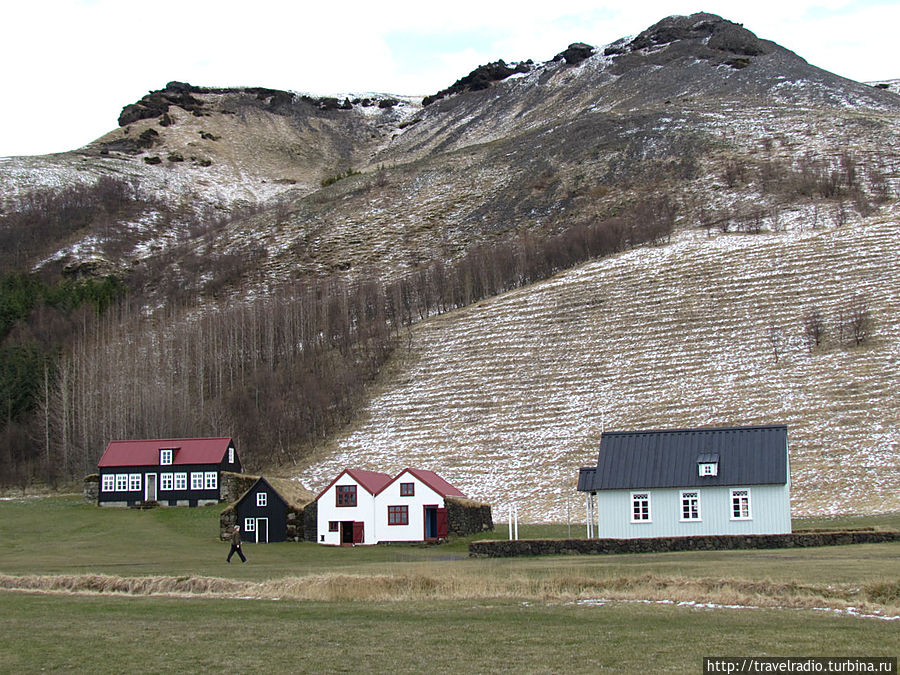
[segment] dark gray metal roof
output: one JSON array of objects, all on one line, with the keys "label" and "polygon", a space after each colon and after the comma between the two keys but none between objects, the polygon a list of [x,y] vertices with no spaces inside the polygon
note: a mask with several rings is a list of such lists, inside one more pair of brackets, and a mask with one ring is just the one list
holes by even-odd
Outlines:
[{"label": "dark gray metal roof", "polygon": [[[683,487],[784,484],[788,481],[787,427],[783,425],[764,426],[618,432],[604,432],[601,437],[597,467],[584,467],[579,472],[578,491]],[[718,475],[700,477],[697,463],[713,461],[712,455],[718,455]]]}]

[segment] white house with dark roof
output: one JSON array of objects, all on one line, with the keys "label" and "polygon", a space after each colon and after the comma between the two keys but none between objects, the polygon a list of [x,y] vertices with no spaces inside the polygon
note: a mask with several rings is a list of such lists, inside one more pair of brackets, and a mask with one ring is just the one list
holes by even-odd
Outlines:
[{"label": "white house with dark roof", "polygon": [[633,538],[730,534],[779,534],[791,532],[790,505],[790,473],[786,425],[615,432],[602,432],[597,466],[580,469],[578,490],[586,493],[589,533],[600,538]]},{"label": "white house with dark roof", "polygon": [[353,469],[345,469],[317,496],[317,515],[318,543],[331,545],[374,544],[381,542],[414,542],[443,539],[448,536],[448,524],[446,498],[466,498],[462,492],[434,472],[420,469],[406,468],[393,477],[383,473]]}]

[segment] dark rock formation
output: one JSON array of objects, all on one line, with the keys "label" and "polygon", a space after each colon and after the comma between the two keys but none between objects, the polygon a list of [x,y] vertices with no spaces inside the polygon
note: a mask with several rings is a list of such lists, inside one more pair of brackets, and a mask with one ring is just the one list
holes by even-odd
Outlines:
[{"label": "dark rock formation", "polygon": [[202,114],[203,102],[191,95],[197,93],[204,93],[200,88],[184,83],[174,81],[168,83],[165,89],[148,93],[139,101],[124,107],[119,117],[118,122],[121,127],[142,119],[149,119],[163,116],[168,112],[171,105],[176,105],[189,112]]},{"label": "dark rock formation", "polygon": [[554,57],[551,61],[556,62],[563,60],[570,65],[576,64],[590,57],[594,52],[594,47],[584,43],[571,43],[568,48]]},{"label": "dark rock formation", "polygon": [[533,66],[532,60],[507,65],[502,59],[488,64],[480,66],[464,77],[458,80],[451,86],[431,96],[426,96],[423,100],[423,105],[427,106],[435,101],[450,95],[466,91],[476,91],[489,88],[495,82],[503,80],[516,73],[529,73]]}]

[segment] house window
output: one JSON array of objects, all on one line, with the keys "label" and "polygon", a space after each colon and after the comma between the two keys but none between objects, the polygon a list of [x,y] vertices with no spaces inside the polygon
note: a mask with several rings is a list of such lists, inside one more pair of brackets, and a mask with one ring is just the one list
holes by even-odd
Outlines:
[{"label": "house window", "polygon": [[191,472],[191,490],[203,490],[203,484],[204,476],[203,472]]},{"label": "house window", "polygon": [[717,476],[717,463],[699,463],[698,465],[700,477],[713,477]]},{"label": "house window", "polygon": [[681,494],[681,521],[700,521],[700,507],[699,492],[695,491],[683,491]]},{"label": "house window", "polygon": [[235,451],[234,447],[229,447],[228,450],[228,463],[233,465],[234,461],[234,455]]},{"label": "house window", "polygon": [[632,522],[651,522],[650,501],[650,496],[648,492],[642,492],[640,493],[632,493]]},{"label": "house window", "polygon": [[204,489],[209,490],[213,490],[217,489],[217,480],[218,476],[217,472],[213,471],[214,472],[205,472],[204,477]]},{"label": "house window", "polygon": [[114,491],[115,485],[115,476],[112,474],[105,474],[102,478],[101,491],[106,492],[110,492]]},{"label": "house window", "polygon": [[174,485],[173,480],[173,473],[161,473],[160,476],[160,490],[172,490]]},{"label": "house window", "polygon": [[139,491],[141,488],[141,474],[129,474],[129,485],[128,487],[129,491]]},{"label": "house window", "polygon": [[338,521],[329,521],[328,526],[328,531],[331,532],[335,532],[339,531],[339,526]]},{"label": "house window", "polygon": [[267,493],[261,492],[256,494],[256,507],[267,507]]},{"label": "house window", "polygon": [[357,486],[353,485],[348,486],[337,486],[336,491],[336,506],[340,507],[345,506],[357,506]]},{"label": "house window", "polygon": [[408,506],[404,505],[399,506],[388,506],[388,525],[409,525],[408,514]]},{"label": "house window", "polygon": [[244,531],[249,533],[255,531],[256,519],[248,517],[244,519]]},{"label": "house window", "polygon": [[126,491],[128,490],[128,474],[115,474],[115,484],[117,492]]},{"label": "house window", "polygon": [[415,492],[415,484],[411,482],[409,483],[400,483],[400,496],[414,496]]},{"label": "house window", "polygon": [[173,460],[173,449],[161,449],[160,454],[159,461],[160,465],[171,465]]},{"label": "house window", "polygon": [[187,472],[174,473],[174,490],[187,490]]},{"label": "house window", "polygon": [[750,489],[731,489],[731,495],[732,511],[731,520],[748,520],[752,519],[751,515],[750,494]]}]

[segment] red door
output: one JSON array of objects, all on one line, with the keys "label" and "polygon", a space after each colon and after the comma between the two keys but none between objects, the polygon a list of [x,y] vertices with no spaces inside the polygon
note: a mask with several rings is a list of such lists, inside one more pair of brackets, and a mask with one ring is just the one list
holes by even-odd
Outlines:
[{"label": "red door", "polygon": [[446,508],[436,508],[436,535],[439,539],[448,537],[448,517]]},{"label": "red door", "polygon": [[359,522],[353,521],[353,544],[359,544],[363,543],[364,539],[364,522]]}]

